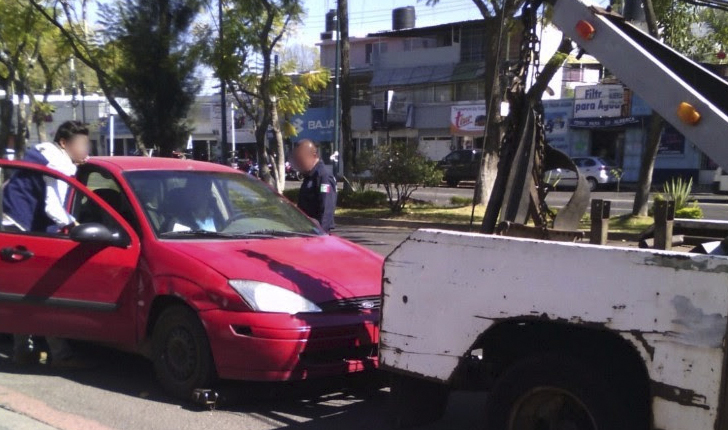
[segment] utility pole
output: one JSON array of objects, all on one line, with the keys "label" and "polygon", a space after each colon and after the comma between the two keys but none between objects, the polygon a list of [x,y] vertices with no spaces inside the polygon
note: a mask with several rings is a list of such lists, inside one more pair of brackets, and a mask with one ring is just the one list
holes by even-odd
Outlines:
[{"label": "utility pole", "polygon": [[[348,6],[348,0],[338,0],[338,20],[340,29],[341,49],[341,154],[340,159],[343,164],[343,171],[338,172],[348,179],[353,174],[355,148],[353,143],[352,132],[352,117],[351,113],[352,105],[352,92],[350,76],[350,56],[349,33]],[[343,185],[347,188],[351,188],[350,183],[346,180]]]},{"label": "utility pole", "polygon": [[337,5],[337,13],[335,17],[336,23],[335,29],[336,33],[335,66],[335,79],[334,112],[334,127],[333,146],[334,152],[338,154],[337,160],[334,165],[334,175],[336,176],[339,172],[340,161],[341,152],[339,142],[341,113],[340,108],[340,66],[341,48],[340,25],[338,2]]},{"label": "utility pole", "polygon": [[[230,154],[228,149],[227,128],[227,114],[226,91],[226,84],[224,78],[220,77],[221,121],[220,139],[222,155],[222,164],[227,164]],[[223,4],[223,0],[218,0],[219,26],[220,60],[224,60],[224,33]]]}]

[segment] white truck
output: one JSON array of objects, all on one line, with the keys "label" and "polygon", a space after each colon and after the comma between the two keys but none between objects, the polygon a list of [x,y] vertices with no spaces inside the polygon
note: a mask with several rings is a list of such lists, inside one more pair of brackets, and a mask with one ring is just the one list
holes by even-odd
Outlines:
[{"label": "white truck", "polygon": [[[486,410],[482,411],[483,427],[490,430],[587,429],[625,430],[630,429],[688,430],[728,429],[728,359],[726,340],[728,329],[728,258],[724,256],[635,249],[433,230],[417,230],[386,259],[383,276],[383,302],[380,341],[380,367],[396,376],[392,389],[397,420],[401,427],[439,418],[453,389],[488,390]],[[556,0],[552,20],[566,34],[598,59],[724,169],[728,167],[728,84],[612,14],[573,0]]]}]

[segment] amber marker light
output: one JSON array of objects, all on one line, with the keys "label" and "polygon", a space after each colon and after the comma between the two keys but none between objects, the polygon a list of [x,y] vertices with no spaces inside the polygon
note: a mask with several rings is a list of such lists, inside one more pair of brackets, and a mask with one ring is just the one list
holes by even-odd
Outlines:
[{"label": "amber marker light", "polygon": [[576,31],[583,39],[587,40],[591,40],[594,38],[596,31],[592,24],[585,20],[579,20],[576,25]]},{"label": "amber marker light", "polygon": [[680,120],[689,125],[696,125],[700,122],[701,117],[700,113],[696,110],[694,106],[686,102],[681,102],[678,108],[677,113]]}]

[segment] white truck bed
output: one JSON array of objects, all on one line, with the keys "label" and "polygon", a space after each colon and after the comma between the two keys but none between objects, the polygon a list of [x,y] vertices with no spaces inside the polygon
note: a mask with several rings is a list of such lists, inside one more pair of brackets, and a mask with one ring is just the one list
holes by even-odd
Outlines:
[{"label": "white truck bed", "polygon": [[420,230],[415,232],[386,259],[383,278],[383,305],[380,344],[380,364],[384,369],[436,381],[451,382],[458,367],[470,354],[479,337],[496,324],[506,321],[546,321],[616,333],[631,344],[643,359],[650,380],[654,429],[712,429],[716,427],[724,375],[726,326],[728,322],[728,260],[724,257],[541,241],[434,230]]}]

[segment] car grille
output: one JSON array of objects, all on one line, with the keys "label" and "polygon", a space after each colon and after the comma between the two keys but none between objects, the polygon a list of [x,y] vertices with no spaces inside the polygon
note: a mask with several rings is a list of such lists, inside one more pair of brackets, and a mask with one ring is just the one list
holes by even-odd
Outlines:
[{"label": "car grille", "polygon": [[360,297],[336,300],[322,303],[318,306],[325,312],[355,312],[377,310],[381,308],[381,296],[368,296],[366,297]]}]

